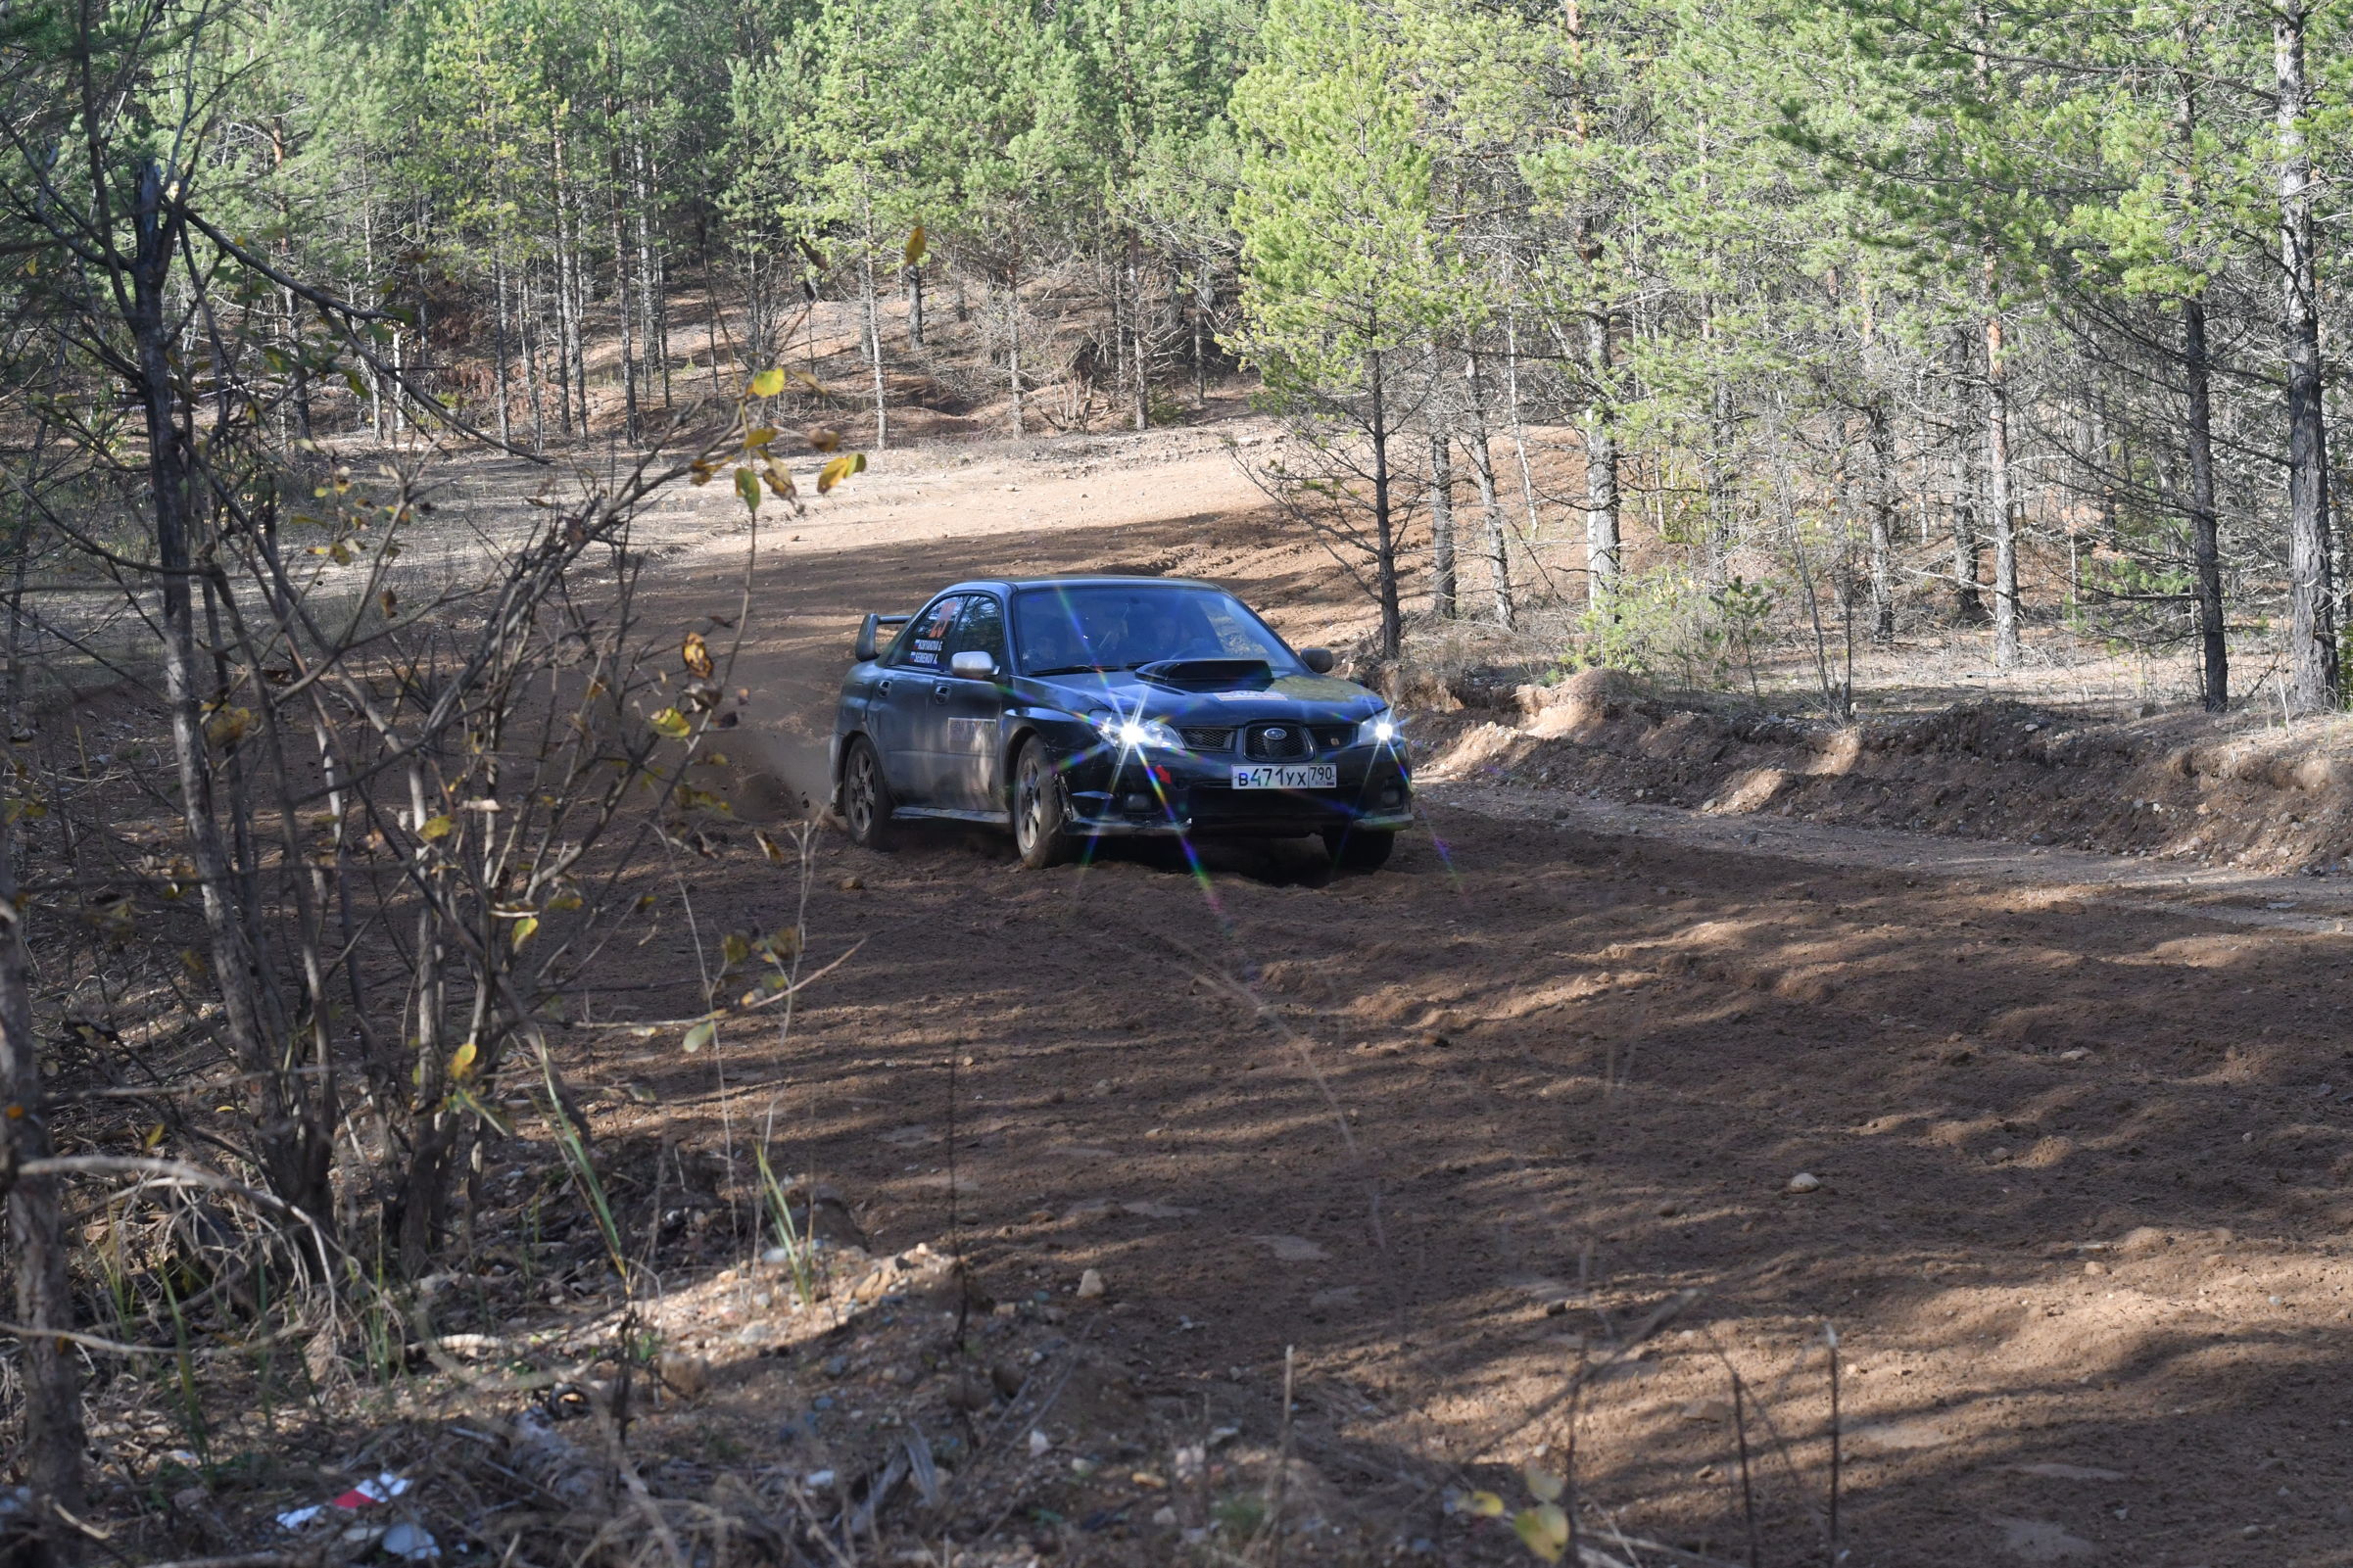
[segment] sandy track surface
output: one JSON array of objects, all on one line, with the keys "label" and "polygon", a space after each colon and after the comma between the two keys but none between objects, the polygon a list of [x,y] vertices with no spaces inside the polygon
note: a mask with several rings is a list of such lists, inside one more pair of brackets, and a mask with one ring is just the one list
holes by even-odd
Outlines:
[{"label": "sandy track surface", "polygon": [[1657,837],[1688,846],[1762,854],[1811,864],[1927,873],[1951,881],[2077,899],[2093,907],[2137,912],[2190,912],[2234,926],[2344,934],[2353,914],[2353,891],[2340,883],[2003,842],[1746,815],[1718,816],[1672,807],[1546,789],[1501,785],[1458,775],[1441,760],[1423,775],[1423,797],[1486,816],[1549,822],[1561,828]]},{"label": "sandy track surface", "polygon": [[[827,837],[808,926],[819,958],[864,944],[799,1014],[789,1043],[736,1045],[733,1062],[887,1247],[961,1244],[989,1295],[1066,1301],[1082,1268],[1101,1270],[1109,1296],[1073,1308],[1070,1333],[1133,1380],[1135,1419],[1269,1421],[1286,1346],[1300,1358],[1302,1452],[1335,1507],[1454,1557],[1510,1560],[1514,1544],[1439,1521],[1425,1467],[1558,1459],[1567,1374],[1690,1291],[1690,1304],[1585,1399],[1578,1461],[1585,1494],[1647,1534],[1729,1559],[1742,1556],[1730,1373],[1770,1417],[1757,1475],[1766,1562],[1820,1561],[1830,1456],[1825,1324],[1844,1345],[1843,1536],[1856,1562],[2353,1563],[2353,1055],[2345,1050],[2343,911],[2315,891],[2073,854],[1629,807],[1459,781],[1428,790],[1428,824],[1380,875],[1334,879],[1303,844],[1110,854],[1091,866],[1027,876],[993,835],[923,830],[884,856]],[[1044,482],[927,454],[764,560],[743,665],[759,763],[739,790],[745,815],[792,816],[813,773],[854,619],[970,572],[1128,567],[1228,580],[1303,640],[1361,626],[1364,608],[1317,551],[1273,535],[1206,449],[1160,465],[1116,459]],[[659,1041],[592,1064],[653,1086],[666,1129],[690,1140],[719,1136],[709,1067]],[[670,562],[659,591],[682,629],[729,603],[733,525],[716,518]],[[762,881],[700,913],[715,929],[775,924],[777,893]],[[1165,1561],[1140,1509],[1103,1535]],[[775,1397],[722,1363],[712,1399]]]},{"label": "sandy track surface", "polygon": [[[1035,531],[1099,531],[1193,514],[1209,516],[1255,508],[1262,499],[1233,456],[1253,452],[1269,436],[1261,422],[1243,417],[1197,428],[1032,439],[964,440],[868,452],[869,468],[822,499],[815,496],[814,473],[824,457],[807,453],[785,459],[804,494],[801,512],[770,499],[760,517],[765,571],[773,572],[805,555],[935,540],[986,538]],[[613,489],[617,470],[612,456],[571,451],[541,467],[495,455],[462,455],[431,469],[439,495],[455,514],[496,532],[511,526],[514,499],[533,493],[556,497]],[[680,484],[660,494],[637,519],[634,543],[686,571],[737,570],[748,532],[744,508],[725,482],[698,487]]]}]

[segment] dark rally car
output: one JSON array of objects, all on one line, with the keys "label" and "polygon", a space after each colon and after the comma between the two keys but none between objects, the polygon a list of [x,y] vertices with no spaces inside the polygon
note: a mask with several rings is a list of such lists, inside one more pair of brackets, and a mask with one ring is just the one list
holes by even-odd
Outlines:
[{"label": "dark rally car", "polygon": [[[837,807],[858,844],[880,848],[894,819],[936,818],[1010,826],[1023,863],[1038,869],[1068,858],[1088,838],[1113,835],[1321,835],[1336,863],[1359,870],[1380,866],[1413,814],[1409,771],[1394,722],[1378,695],[1330,674],[1331,656],[1322,649],[1292,650],[1244,604],[1215,585],[1155,577],[964,582],[941,592],[913,617],[868,615],[840,697],[831,751]],[[877,651],[886,628],[897,634]]]}]

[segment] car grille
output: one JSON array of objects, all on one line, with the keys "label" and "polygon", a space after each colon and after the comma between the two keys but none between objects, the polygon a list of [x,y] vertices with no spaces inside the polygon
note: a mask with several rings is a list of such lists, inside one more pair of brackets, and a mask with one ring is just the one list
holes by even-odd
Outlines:
[{"label": "car grille", "polygon": [[1230,750],[1234,734],[1232,728],[1181,728],[1179,734],[1188,749],[1201,752],[1221,752]]},{"label": "car grille", "polygon": [[1245,733],[1245,754],[1255,760],[1282,760],[1312,755],[1312,739],[1306,728],[1297,724],[1274,725],[1262,724],[1248,727]]},{"label": "car grille", "polygon": [[1253,760],[1277,761],[1303,758],[1346,745],[1354,734],[1354,726],[1308,726],[1292,723],[1251,725],[1245,732],[1244,754]]}]

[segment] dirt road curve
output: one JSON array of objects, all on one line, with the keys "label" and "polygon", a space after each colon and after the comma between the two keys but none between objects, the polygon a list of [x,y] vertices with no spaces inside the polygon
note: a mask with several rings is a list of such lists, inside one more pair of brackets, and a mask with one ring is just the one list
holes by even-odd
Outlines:
[{"label": "dirt road curve", "polygon": [[[1771,1422],[1756,1474],[1766,1561],[1818,1562],[1830,1459],[1823,1325],[1837,1326],[1846,1373],[1842,1532],[1856,1563],[2353,1564],[2353,1064],[2342,998],[2353,947],[2330,915],[2262,925],[2102,895],[2089,872],[2003,879],[1860,853],[1845,866],[1772,842],[1688,841],[1669,812],[1626,822],[1436,787],[1428,825],[1380,875],[1332,880],[1305,846],[1110,856],[1089,867],[1024,875],[990,836],[923,831],[886,857],[829,838],[808,926],[820,957],[865,944],[801,1013],[788,1048],[738,1057],[887,1245],[946,1244],[950,1060],[964,1244],[989,1293],[1006,1301],[1102,1271],[1110,1304],[1073,1322],[1152,1394],[1263,1410],[1297,1347],[1306,1450],[1337,1491],[1411,1522],[1394,1458],[1523,1463],[1568,1430],[1554,1399],[1569,1370],[1684,1291],[1698,1298],[1588,1398],[1578,1442],[1583,1488],[1644,1533],[1737,1559],[1743,1531],[1726,1405],[1736,1369]],[[823,729],[853,618],[969,570],[1130,565],[1227,579],[1302,634],[1362,614],[1323,561],[1228,508],[1179,519],[1006,530],[995,513],[858,546],[795,546],[764,572],[746,674],[775,782],[753,780],[748,810],[787,811]],[[599,1069],[651,1081],[689,1137],[709,1113],[707,1065],[653,1046]],[[687,625],[725,575],[717,542],[682,559],[673,609]],[[775,920],[772,890],[705,919]]]}]

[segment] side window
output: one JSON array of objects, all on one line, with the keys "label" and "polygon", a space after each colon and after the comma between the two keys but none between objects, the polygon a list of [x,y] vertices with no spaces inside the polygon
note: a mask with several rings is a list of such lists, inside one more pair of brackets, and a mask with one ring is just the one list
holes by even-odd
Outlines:
[{"label": "side window", "polygon": [[1267,658],[1269,653],[1263,634],[1243,621],[1228,601],[1209,595],[1199,595],[1208,602],[1203,606],[1219,650],[1226,656],[1246,658]]},{"label": "side window", "polygon": [[989,653],[1001,671],[1006,668],[1008,660],[1003,607],[993,595],[976,594],[966,600],[962,614],[947,643],[943,665],[957,653],[976,650]]},{"label": "side window", "polygon": [[947,595],[930,605],[908,624],[892,647],[887,661],[889,666],[936,670],[944,668],[947,662],[946,643],[965,600],[962,595]]}]

